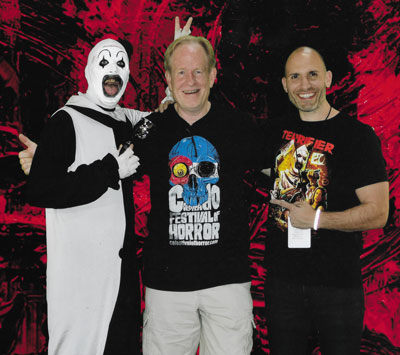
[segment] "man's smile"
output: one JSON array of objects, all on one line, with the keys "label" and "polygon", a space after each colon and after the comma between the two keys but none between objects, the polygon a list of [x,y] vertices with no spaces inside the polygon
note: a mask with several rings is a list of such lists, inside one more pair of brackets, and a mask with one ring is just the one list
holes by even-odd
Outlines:
[{"label": "man's smile", "polygon": [[183,93],[186,94],[195,94],[199,92],[201,90],[199,89],[194,89],[190,90],[183,90]]},{"label": "man's smile", "polygon": [[317,94],[314,92],[310,93],[305,93],[297,94],[300,99],[308,99],[312,98]]}]

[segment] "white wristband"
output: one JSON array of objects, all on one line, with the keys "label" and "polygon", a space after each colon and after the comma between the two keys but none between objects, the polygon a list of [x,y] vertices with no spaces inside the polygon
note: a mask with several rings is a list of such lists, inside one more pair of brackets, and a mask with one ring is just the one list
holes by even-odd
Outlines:
[{"label": "white wristband", "polygon": [[322,210],[318,209],[317,208],[314,220],[313,229],[316,230],[318,229],[319,220],[321,211]]}]

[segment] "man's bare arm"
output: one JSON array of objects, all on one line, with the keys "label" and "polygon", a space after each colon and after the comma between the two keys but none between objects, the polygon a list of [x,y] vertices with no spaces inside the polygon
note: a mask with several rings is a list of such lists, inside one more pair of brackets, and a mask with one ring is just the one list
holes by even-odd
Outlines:
[{"label": "man's bare arm", "polygon": [[389,186],[388,182],[381,182],[357,189],[356,193],[360,201],[360,205],[342,212],[326,212],[321,213],[319,224],[319,228],[340,230],[345,231],[360,231],[372,229],[381,228],[385,225],[388,217],[389,205]]},{"label": "man's bare arm", "polygon": [[[318,229],[322,229],[337,230],[347,232],[369,230],[383,227],[387,221],[389,208],[389,187],[388,182],[381,182],[365,186],[356,190],[356,193],[360,201],[360,205],[354,207],[340,212],[321,212],[318,225]],[[276,200],[272,199],[270,202],[276,204],[288,209],[291,222],[294,227],[305,229],[308,228],[313,228],[316,211],[306,201],[296,202],[292,204],[282,200]]]}]

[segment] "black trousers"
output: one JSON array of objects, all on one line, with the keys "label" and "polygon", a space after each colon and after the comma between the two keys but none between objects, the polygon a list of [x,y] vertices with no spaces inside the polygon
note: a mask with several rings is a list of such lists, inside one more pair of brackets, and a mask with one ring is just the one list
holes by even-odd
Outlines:
[{"label": "black trousers", "polygon": [[129,256],[122,256],[121,275],[121,281],[117,301],[109,327],[105,348],[103,355],[141,355],[140,342],[140,331],[142,323],[142,318],[140,312],[140,307],[141,301],[138,270],[136,256],[132,251]]},{"label": "black trousers", "polygon": [[362,287],[356,288],[342,288],[318,286],[308,286],[300,284],[289,283],[276,279],[267,281],[265,287],[266,315],[271,355],[298,355],[307,354],[308,338],[314,328],[317,332],[322,355],[359,355],[363,328],[364,306],[364,297]]}]

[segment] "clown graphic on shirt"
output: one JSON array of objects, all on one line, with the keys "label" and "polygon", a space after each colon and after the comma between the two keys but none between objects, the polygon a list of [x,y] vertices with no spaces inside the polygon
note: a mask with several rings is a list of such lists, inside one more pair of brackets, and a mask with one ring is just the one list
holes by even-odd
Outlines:
[{"label": "clown graphic on shirt", "polygon": [[[290,132],[284,132],[284,136],[288,138],[289,142],[285,142],[275,160],[275,180],[271,196],[277,199],[283,199],[291,203],[303,200],[307,201],[316,209],[326,210],[327,206],[327,192],[326,188],[329,183],[328,177],[327,158],[326,154],[330,153],[326,148],[332,149],[328,142],[325,146],[325,151],[320,147],[319,141],[311,138],[302,140],[298,138],[300,135],[290,135]],[[270,214],[276,221],[278,227],[284,231],[287,227],[287,215],[288,211],[277,206],[272,206]],[[319,144],[318,149],[316,149],[316,143]]]}]

